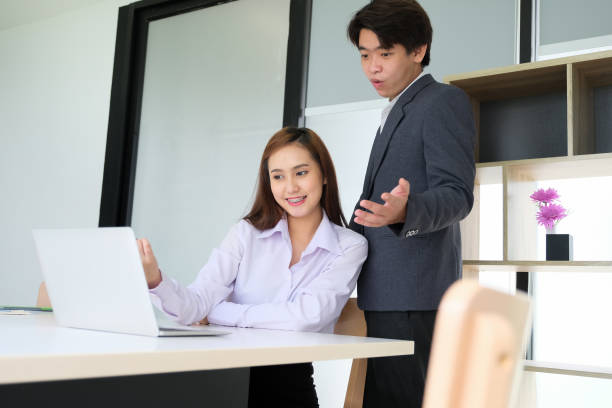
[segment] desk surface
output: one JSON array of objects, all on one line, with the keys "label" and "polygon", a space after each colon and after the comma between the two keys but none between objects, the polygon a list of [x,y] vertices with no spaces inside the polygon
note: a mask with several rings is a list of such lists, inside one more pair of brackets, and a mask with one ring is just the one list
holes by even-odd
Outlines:
[{"label": "desk surface", "polygon": [[318,333],[221,327],[230,334],[213,337],[161,338],[119,334],[67,328],[57,326],[52,313],[36,312],[25,316],[0,316],[0,384],[146,374],[152,374],[294,363],[325,360],[376,357],[413,354],[414,342],[406,341],[357,337]]}]

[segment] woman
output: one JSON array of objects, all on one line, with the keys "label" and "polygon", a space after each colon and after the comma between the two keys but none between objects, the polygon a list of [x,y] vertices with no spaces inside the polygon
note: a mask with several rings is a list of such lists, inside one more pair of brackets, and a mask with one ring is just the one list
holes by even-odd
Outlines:
[{"label": "woman", "polygon": [[[355,286],[360,269],[367,256],[367,241],[362,236],[347,229],[340,205],[335,170],[328,151],[319,137],[310,129],[284,128],[272,136],[263,152],[255,201],[248,215],[233,227],[219,247],[215,249],[193,283],[185,288],[160,271],[147,239],[139,239],[138,243],[147,281],[157,307],[184,324],[191,324],[206,318],[208,322],[220,325],[289,330],[330,332]],[[312,376],[312,363],[252,368],[249,395],[249,406],[318,407]]]}]

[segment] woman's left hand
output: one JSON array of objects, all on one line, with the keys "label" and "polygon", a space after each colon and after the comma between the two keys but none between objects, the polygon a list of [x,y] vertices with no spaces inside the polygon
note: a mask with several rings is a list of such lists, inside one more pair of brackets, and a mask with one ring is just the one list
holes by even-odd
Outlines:
[{"label": "woman's left hand", "polygon": [[158,264],[152,250],[151,246],[149,242],[146,238],[141,239],[137,239],[138,248],[143,266],[147,283],[150,290],[151,289],[157,287],[161,283],[162,279],[161,273],[159,269]]}]

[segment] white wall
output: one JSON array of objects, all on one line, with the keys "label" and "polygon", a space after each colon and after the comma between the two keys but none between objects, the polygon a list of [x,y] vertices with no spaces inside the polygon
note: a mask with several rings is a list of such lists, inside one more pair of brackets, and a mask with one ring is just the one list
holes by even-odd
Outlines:
[{"label": "white wall", "polygon": [[33,227],[97,227],[104,159],[118,7],[129,2],[116,0],[101,2],[44,20],[0,31],[0,88],[2,95],[0,99],[0,248],[0,304],[33,304],[41,277],[30,232]]},{"label": "white wall", "polygon": [[[515,16],[517,0],[418,0],[429,15],[433,28],[431,62],[428,72],[440,81],[447,75],[456,73],[509,65],[515,62],[515,43],[517,22]],[[369,2],[368,0],[313,0],[312,23],[307,100],[307,107],[314,107],[355,102],[374,99],[378,97],[374,89],[362,74],[357,50],[347,38],[346,29],[354,13]]]}]

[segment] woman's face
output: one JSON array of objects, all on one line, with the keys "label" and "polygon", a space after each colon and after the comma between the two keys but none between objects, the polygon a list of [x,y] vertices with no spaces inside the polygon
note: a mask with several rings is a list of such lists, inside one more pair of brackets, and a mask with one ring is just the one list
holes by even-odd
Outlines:
[{"label": "woman's face", "polygon": [[297,218],[310,217],[319,220],[321,215],[320,202],[324,183],[320,166],[312,157],[309,151],[298,143],[292,143],[275,151],[268,159],[268,165],[271,189],[276,202],[287,212],[288,216]]}]

